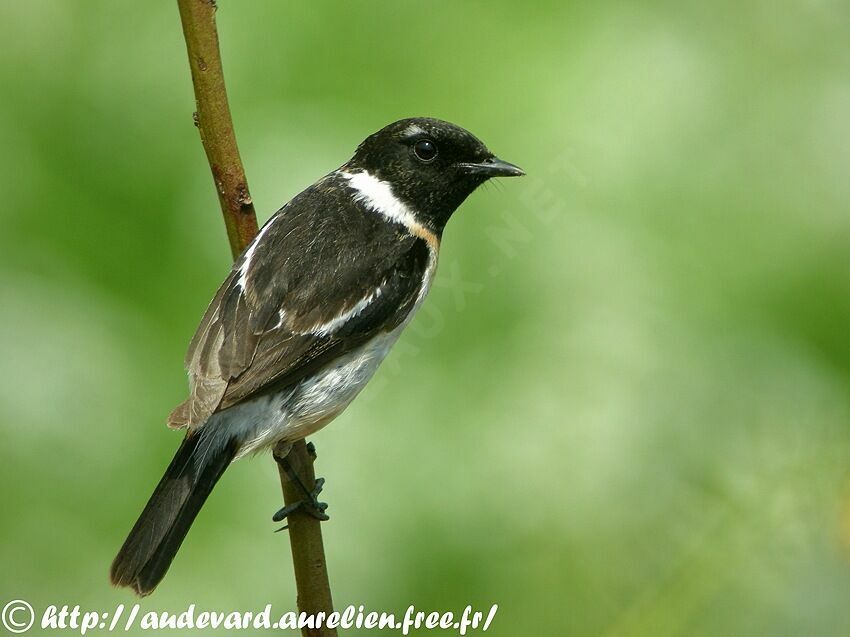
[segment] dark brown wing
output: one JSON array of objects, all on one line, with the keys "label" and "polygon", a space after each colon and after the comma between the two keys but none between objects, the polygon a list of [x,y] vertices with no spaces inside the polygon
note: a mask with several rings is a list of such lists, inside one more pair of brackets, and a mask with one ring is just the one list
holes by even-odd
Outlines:
[{"label": "dark brown wing", "polygon": [[[369,295],[370,300],[360,312],[335,326],[332,331],[318,333],[314,331],[304,333],[288,328],[269,330],[260,339],[251,365],[228,385],[219,408],[226,408],[260,392],[270,386],[284,387],[310,376],[331,361],[363,344],[379,334],[391,331],[402,323],[413,307],[418,297],[428,258],[427,249],[422,241],[416,240],[413,247],[397,267],[386,273],[387,277],[374,294]],[[407,276],[414,271],[420,276]]]},{"label": "dark brown wing", "polygon": [[207,310],[190,345],[185,361],[190,381],[190,397],[169,416],[169,426],[194,428],[203,424],[212,413],[239,402],[269,387],[294,383],[380,333],[392,330],[404,320],[416,302],[431,256],[427,244],[354,202],[344,187],[328,177],[294,199],[269,221],[246,252],[239,258]]}]

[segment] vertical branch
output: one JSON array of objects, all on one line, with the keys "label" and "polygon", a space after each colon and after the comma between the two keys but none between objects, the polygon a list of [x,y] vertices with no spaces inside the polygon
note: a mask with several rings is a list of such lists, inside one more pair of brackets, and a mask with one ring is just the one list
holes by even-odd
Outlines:
[{"label": "vertical branch", "polygon": [[[299,611],[313,615],[319,612],[331,613],[333,607],[319,520],[297,509],[287,520],[298,596],[297,604]],[[309,490],[315,489],[315,477],[313,463],[315,456],[303,439],[294,444],[288,456],[289,464]],[[280,477],[285,503],[290,504],[298,501],[304,497],[302,491],[288,479],[285,472],[281,469]],[[336,637],[337,630],[323,627],[315,629],[302,628],[302,634],[306,637]]]},{"label": "vertical branch", "polygon": [[237,145],[224,82],[215,18],[215,0],[178,0],[178,4],[188,53],[196,101],[195,125],[199,128],[201,139],[213,176],[234,260],[240,254],[258,232],[258,226],[255,212]]},{"label": "vertical branch", "polygon": [[[189,59],[196,101],[195,123],[198,128],[215,183],[233,257],[237,257],[257,234],[258,227],[254,208],[238,149],[227,99],[215,21],[215,0],[177,0]],[[320,521],[300,511],[296,511],[288,518],[290,539],[296,582],[299,611],[311,614],[322,612],[330,614],[333,610],[321,532]],[[290,464],[306,487],[311,490],[316,486],[313,465],[314,457],[303,440],[293,445],[288,457]],[[286,505],[297,502],[302,496],[280,468],[280,479]],[[336,630],[323,628],[301,630],[304,637],[336,637]]]}]

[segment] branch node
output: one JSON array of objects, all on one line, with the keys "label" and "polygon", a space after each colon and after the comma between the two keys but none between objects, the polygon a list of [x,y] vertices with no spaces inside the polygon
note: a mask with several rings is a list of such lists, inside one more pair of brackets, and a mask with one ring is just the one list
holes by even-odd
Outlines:
[{"label": "branch node", "polygon": [[247,187],[243,182],[237,185],[236,199],[240,206],[240,211],[244,213],[250,213],[254,210],[252,209],[253,201]]}]

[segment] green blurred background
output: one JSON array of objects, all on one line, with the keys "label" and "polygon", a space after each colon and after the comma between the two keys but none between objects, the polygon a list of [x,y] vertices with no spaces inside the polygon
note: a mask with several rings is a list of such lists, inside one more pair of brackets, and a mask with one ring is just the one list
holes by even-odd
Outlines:
[{"label": "green blurred background", "polygon": [[[734,635],[850,635],[850,11],[846,2],[582,3],[547,2],[297,3],[220,0],[218,19],[231,103],[250,186],[262,221],[300,190],[347,159],[362,138],[392,120],[413,115],[439,116],[470,128],[501,156],[524,167],[529,177],[493,184],[472,196],[447,229],[438,280],[425,307],[368,389],[343,416],[315,437],[332,520],[324,528],[335,601],[402,613],[410,603],[426,611],[501,604],[489,634],[608,637]],[[229,265],[229,254],[208,168],[192,120],[193,96],[176,6],[171,2],[4,0],[0,6],[0,196],[0,429],[3,439],[0,604],[12,598],[106,610],[132,597],[107,585],[108,565],[179,442],[163,419],[187,391],[181,360],[194,327]],[[263,457],[235,464],[212,496],[168,576],[142,610],[214,609],[295,608],[288,541],[269,520],[281,501],[275,465]]]}]

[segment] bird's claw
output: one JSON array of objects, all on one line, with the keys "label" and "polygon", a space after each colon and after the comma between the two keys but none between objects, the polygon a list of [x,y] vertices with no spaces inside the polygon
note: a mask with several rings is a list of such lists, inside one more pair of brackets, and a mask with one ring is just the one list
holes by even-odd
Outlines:
[{"label": "bird's claw", "polygon": [[[288,504],[275,513],[272,518],[274,522],[279,522],[287,518],[293,513],[300,510],[309,515],[321,521],[326,521],[330,518],[325,512],[328,506],[327,503],[318,501],[318,496],[322,491],[325,480],[324,478],[317,478],[313,490],[306,494],[306,498],[293,503]],[[288,523],[274,532],[278,532],[288,528]]]}]

